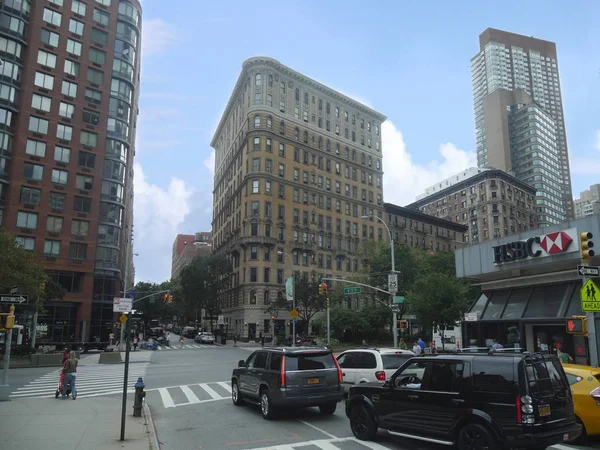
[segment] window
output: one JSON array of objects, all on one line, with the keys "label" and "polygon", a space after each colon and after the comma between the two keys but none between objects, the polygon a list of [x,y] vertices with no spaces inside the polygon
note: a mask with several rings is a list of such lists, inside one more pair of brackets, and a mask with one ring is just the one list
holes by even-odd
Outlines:
[{"label": "window", "polygon": [[74,205],[73,207],[74,211],[84,213],[90,213],[91,211],[91,205],[92,200],[89,198],[85,197],[75,196],[74,201]]},{"label": "window", "polygon": [[[82,129],[80,136],[80,142],[82,145],[94,148],[98,145],[97,144],[98,135],[95,133],[83,130]],[[85,116],[85,111],[84,113],[84,118]]]},{"label": "window", "polygon": [[73,0],[72,2],[71,11],[77,14],[84,16],[86,15],[86,4],[82,2],[77,0]]},{"label": "window", "polygon": [[72,61],[66,59],[64,63],[64,72],[68,75],[74,76],[78,76],[80,72],[80,64],[77,62]]},{"label": "window", "polygon": [[63,170],[56,169],[52,169],[52,174],[51,179],[53,183],[58,184],[66,185],[68,180],[68,172]]},{"label": "window", "polygon": [[101,71],[91,68],[88,67],[87,76],[87,81],[93,84],[100,85],[104,84],[103,83],[104,74]]},{"label": "window", "polygon": [[78,164],[79,166],[87,168],[92,169],[95,167],[95,161],[96,155],[88,152],[80,151],[78,154]]},{"label": "window", "polygon": [[46,143],[44,142],[28,139],[26,146],[26,153],[33,156],[41,157],[45,157],[46,147]]},{"label": "window", "polygon": [[59,256],[60,250],[60,241],[50,240],[45,240],[44,245],[44,255],[49,256]]},{"label": "window", "polygon": [[61,93],[66,96],[75,98],[77,94],[77,84],[64,80],[62,82]]},{"label": "window", "polygon": [[71,141],[72,137],[72,127],[61,124],[57,125],[56,137],[59,139],[67,141]]},{"label": "window", "polygon": [[19,211],[17,217],[17,227],[21,228],[32,229],[36,229],[37,227],[38,214],[34,213]]},{"label": "window", "polygon": [[72,151],[68,148],[59,146],[55,146],[54,156],[54,160],[58,162],[65,163],[69,163],[70,161],[70,151]]},{"label": "window", "polygon": [[59,233],[62,231],[63,223],[63,217],[49,216],[47,218],[46,231],[52,233]]},{"label": "window", "polygon": [[59,45],[59,34],[53,32],[42,28],[41,33],[41,41],[45,44],[54,47],[58,47]]},{"label": "window", "polygon": [[69,31],[74,34],[81,36],[83,36],[84,30],[84,23],[81,22],[74,19],[70,19],[69,26]]},{"label": "window", "polygon": [[76,178],[76,188],[81,190],[90,191],[92,190],[93,186],[93,179],[91,176],[85,175],[80,175],[78,174]]},{"label": "window", "polygon": [[23,248],[23,249],[33,251],[35,247],[35,238],[29,237],[16,237],[16,241],[17,245]]},{"label": "window", "polygon": [[91,224],[87,221],[77,220],[72,220],[71,227],[71,233],[73,236],[84,237],[88,235],[89,231],[89,224]]},{"label": "window", "polygon": [[433,361],[429,369],[430,373],[430,379],[428,384],[427,390],[432,391],[454,393],[461,392],[466,363],[461,362]]},{"label": "window", "polygon": [[259,190],[260,182],[259,180],[253,180],[252,183],[252,193],[254,194],[258,194],[260,189]]},{"label": "window", "polygon": [[63,102],[60,102],[59,107],[59,115],[62,117],[70,119],[74,116],[75,106],[71,104]]},{"label": "window", "polygon": [[96,64],[103,65],[105,64],[106,60],[106,54],[105,52],[92,47],[89,50],[89,58],[91,62]]},{"label": "window", "polygon": [[105,32],[95,28],[93,28],[92,31],[91,35],[92,41],[96,44],[100,46],[104,46],[107,44],[108,40],[108,34]]},{"label": "window", "polygon": [[253,140],[253,151],[260,151],[261,141],[260,137],[255,137]]},{"label": "window", "polygon": [[82,119],[84,123],[91,125],[98,125],[100,120],[100,116],[99,112],[91,110],[85,109],[84,108]]},{"label": "window", "polygon": [[34,82],[35,85],[41,88],[51,90],[53,89],[54,79],[54,77],[40,72],[36,72]]},{"label": "window", "polygon": [[99,10],[95,8],[93,12],[93,20],[99,24],[104,26],[108,26],[110,21],[110,15],[107,13]]},{"label": "window", "polygon": [[99,91],[93,90],[95,89],[86,88],[85,91],[84,97],[86,101],[99,105],[101,102],[102,97],[102,93]]},{"label": "window", "polygon": [[46,52],[42,50],[38,50],[37,63],[41,64],[42,65],[53,69],[57,67],[56,66],[57,56],[51,53]]},{"label": "window", "polygon": [[64,209],[64,205],[66,200],[66,195],[61,193],[52,192],[50,193],[49,204],[50,208],[57,211],[61,211]]},{"label": "window", "polygon": [[31,188],[27,187],[22,187],[20,195],[20,203],[28,205],[37,205],[40,203],[41,191],[40,189]]},{"label": "window", "polygon": [[42,180],[43,174],[43,166],[25,162],[23,168],[23,176],[28,179],[38,181]]},{"label": "window", "polygon": [[472,387],[474,392],[480,392],[501,393],[512,392],[514,388],[514,369],[512,364],[507,364],[502,361],[494,361],[493,358],[479,358],[473,361],[473,368]]},{"label": "window", "polygon": [[63,6],[63,0],[48,0],[50,4],[51,3],[54,4],[58,6]]},{"label": "window", "polygon": [[260,115],[256,115],[254,119],[254,127],[256,128],[260,127],[261,121]]},{"label": "window", "polygon": [[291,356],[293,355],[286,356],[286,370],[291,371],[307,371],[327,369],[332,369],[337,368],[334,359],[331,353],[327,353],[323,354],[304,354],[297,356]]},{"label": "window", "polygon": [[83,260],[87,258],[87,244],[71,242],[69,246],[69,257],[70,259],[74,259]]},{"label": "window", "polygon": [[68,53],[78,56],[81,56],[82,47],[81,43],[72,39],[68,39],[66,49]]},{"label": "window", "polygon": [[257,282],[257,268],[253,267],[254,268],[250,268],[250,282]]},{"label": "window", "polygon": [[61,25],[62,15],[59,13],[50,9],[46,8],[44,8],[43,15],[43,20],[47,23],[58,27]]}]

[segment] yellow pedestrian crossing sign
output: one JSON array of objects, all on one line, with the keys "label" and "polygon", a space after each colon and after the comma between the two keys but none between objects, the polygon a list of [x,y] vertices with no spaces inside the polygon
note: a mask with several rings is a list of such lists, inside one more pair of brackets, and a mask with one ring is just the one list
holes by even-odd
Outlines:
[{"label": "yellow pedestrian crossing sign", "polygon": [[299,311],[298,313],[297,309],[292,309],[290,312],[290,316],[294,319],[296,319],[299,315]]},{"label": "yellow pedestrian crossing sign", "polygon": [[124,314],[122,314],[119,318],[120,322],[123,324],[128,320],[127,316]]},{"label": "yellow pedestrian crossing sign", "polygon": [[596,284],[592,279],[588,279],[586,283],[583,286],[580,291],[581,303],[583,312],[600,312],[600,290]]}]

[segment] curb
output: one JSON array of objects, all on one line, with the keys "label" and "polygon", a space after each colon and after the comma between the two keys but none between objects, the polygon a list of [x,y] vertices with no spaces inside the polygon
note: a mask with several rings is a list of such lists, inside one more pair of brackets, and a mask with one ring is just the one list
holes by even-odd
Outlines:
[{"label": "curb", "polygon": [[143,415],[146,422],[146,429],[148,434],[148,438],[150,447],[150,450],[160,450],[160,443],[157,436],[156,430],[151,413],[150,409],[147,403],[144,400],[143,411]]}]

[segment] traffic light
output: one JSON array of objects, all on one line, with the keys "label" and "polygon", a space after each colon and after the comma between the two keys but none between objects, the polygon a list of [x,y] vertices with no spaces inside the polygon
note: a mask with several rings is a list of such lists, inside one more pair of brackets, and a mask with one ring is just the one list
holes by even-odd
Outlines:
[{"label": "traffic light", "polygon": [[574,335],[587,335],[587,318],[584,316],[574,316],[566,320],[566,333]]},{"label": "traffic light", "polygon": [[323,295],[324,293],[323,287],[323,283],[320,283],[318,289],[319,287],[319,295]]},{"label": "traffic light", "polygon": [[408,328],[408,321],[406,320],[398,320],[397,324],[397,328],[401,330],[407,330]]},{"label": "traffic light", "polygon": [[164,303],[169,303],[169,295],[170,294],[166,293],[164,295]]},{"label": "traffic light", "polygon": [[326,296],[327,294],[327,284],[325,283],[321,283],[319,286],[319,295],[323,295]]},{"label": "traffic light", "polygon": [[170,294],[168,294],[168,302],[170,305],[173,301],[173,296]]},{"label": "traffic light", "polygon": [[587,263],[596,253],[591,249],[594,247],[594,243],[590,240],[593,238],[593,234],[590,232],[582,232],[579,234],[580,242],[580,247],[581,259],[583,263]]},{"label": "traffic light", "polygon": [[326,307],[329,308],[330,306],[330,302],[329,298],[326,298],[326,302],[324,303],[326,303]]},{"label": "traffic light", "polygon": [[46,287],[45,283],[41,283],[40,286],[40,290],[41,292],[45,292],[45,287]]},{"label": "traffic light", "polygon": [[275,315],[271,315],[271,320],[274,321],[275,321],[276,317]]},{"label": "traffic light", "polygon": [[15,324],[15,316],[14,314],[10,314],[6,316],[5,327],[7,329],[13,329]]}]

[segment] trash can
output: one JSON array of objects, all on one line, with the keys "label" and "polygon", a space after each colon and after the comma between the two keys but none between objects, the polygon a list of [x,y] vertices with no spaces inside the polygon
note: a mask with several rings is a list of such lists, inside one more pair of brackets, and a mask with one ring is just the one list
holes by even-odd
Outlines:
[{"label": "trash can", "polygon": [[223,336],[221,336],[221,343],[222,345],[226,345],[226,338],[223,334]]}]

